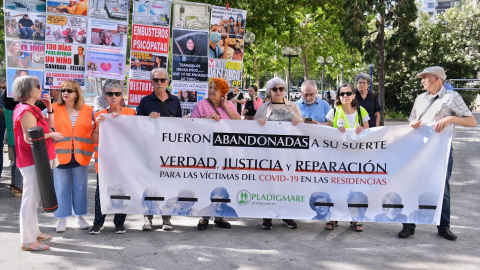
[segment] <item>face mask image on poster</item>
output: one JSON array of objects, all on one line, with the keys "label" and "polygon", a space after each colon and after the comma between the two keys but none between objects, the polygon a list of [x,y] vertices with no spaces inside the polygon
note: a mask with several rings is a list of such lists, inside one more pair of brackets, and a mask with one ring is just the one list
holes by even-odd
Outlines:
[{"label": "face mask image on poster", "polygon": [[232,9],[226,10],[226,7],[212,6],[211,19],[211,25],[217,24],[220,28],[220,33],[225,33],[231,38],[243,39],[245,33],[246,21],[247,10]]},{"label": "face mask image on poster", "polygon": [[106,20],[111,19],[116,20],[127,21],[128,17],[129,3],[131,2],[128,0],[90,0],[89,3],[90,12],[90,16],[93,18],[105,19]]},{"label": "face mask image on poster", "polygon": [[87,18],[85,17],[56,16],[52,15],[47,15],[46,40],[47,42],[66,43],[81,44],[85,44],[87,39]]},{"label": "face mask image on poster", "polygon": [[127,26],[124,22],[120,23],[116,21],[108,21],[94,20],[90,20],[90,28],[91,30],[89,44],[92,45],[98,45],[115,47],[126,48],[125,44],[127,39]]},{"label": "face mask image on poster", "polygon": [[209,5],[182,2],[174,4],[174,23],[173,28],[195,29],[198,30],[207,30],[210,23],[210,18]]},{"label": "face mask image on poster", "polygon": [[5,12],[5,34],[7,38],[11,38],[31,40],[44,41],[45,39],[45,15],[23,13],[17,12]]},{"label": "face mask image on poster", "polygon": [[43,69],[44,59],[44,55],[45,45],[42,43],[27,41],[11,40],[7,40],[6,44],[7,48],[7,68],[18,68],[39,69]]},{"label": "face mask image on poster", "polygon": [[169,26],[171,15],[170,11],[171,9],[171,2],[169,1],[139,0],[141,1],[135,1],[135,6],[133,14],[133,22],[139,24],[149,24],[163,26]]},{"label": "face mask image on poster", "polygon": [[61,13],[75,15],[80,15],[87,16],[88,9],[88,5],[87,0],[48,0],[47,3],[47,12],[50,13]]},{"label": "face mask image on poster", "polygon": [[5,4],[4,8],[6,9],[24,12],[36,12],[41,13],[46,11],[46,8],[45,1],[25,0],[5,0]]}]

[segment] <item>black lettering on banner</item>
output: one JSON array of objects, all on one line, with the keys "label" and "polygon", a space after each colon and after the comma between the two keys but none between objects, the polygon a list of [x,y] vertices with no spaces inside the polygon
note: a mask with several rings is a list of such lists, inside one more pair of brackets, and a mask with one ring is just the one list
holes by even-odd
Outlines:
[{"label": "black lettering on banner", "polygon": [[431,205],[419,205],[419,209],[423,209],[434,210],[438,207],[437,206]]},{"label": "black lettering on banner", "polygon": [[334,203],[322,202],[314,202],[314,206],[324,206],[333,207],[334,205]]},{"label": "black lettering on banner", "polygon": [[148,201],[164,201],[164,197],[151,197],[147,196],[143,198],[145,199],[143,200]]},{"label": "black lettering on banner", "polygon": [[232,201],[229,199],[213,199],[212,197],[211,202],[224,202],[229,203]]},{"label": "black lettering on banner", "polygon": [[269,148],[282,148],[305,149],[309,149],[310,142],[309,140],[309,136],[287,135],[269,134],[260,134],[238,133],[227,133],[213,132],[213,146],[227,146],[246,147]]},{"label": "black lettering on banner", "polygon": [[179,201],[186,201],[186,202],[190,201],[197,202],[198,200],[198,198],[189,198],[179,197],[178,196],[177,201],[181,202]]},{"label": "black lettering on banner", "polygon": [[112,195],[111,194],[110,199],[117,199],[130,200],[130,196],[118,195]]},{"label": "black lettering on banner", "polygon": [[381,207],[386,208],[404,208],[404,205],[402,204],[383,204],[383,206]]},{"label": "black lettering on banner", "polygon": [[352,207],[363,208],[368,208],[368,204],[348,204],[348,207]]}]

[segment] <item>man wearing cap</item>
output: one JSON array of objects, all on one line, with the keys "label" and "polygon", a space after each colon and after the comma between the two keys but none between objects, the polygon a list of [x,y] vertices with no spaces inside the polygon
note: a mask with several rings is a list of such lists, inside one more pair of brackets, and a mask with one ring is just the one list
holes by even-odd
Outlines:
[{"label": "man wearing cap", "polygon": [[24,14],[23,18],[19,20],[18,24],[20,29],[20,32],[23,37],[21,38],[26,39],[32,39],[33,29],[31,28],[33,25],[34,24],[32,20],[30,20],[28,14]]},{"label": "man wearing cap", "polygon": [[[438,66],[427,68],[416,76],[422,78],[421,82],[426,92],[418,96],[415,101],[411,114],[409,118],[410,124],[415,129],[419,128],[422,123],[435,122],[434,129],[437,132],[442,132],[445,127],[451,124],[459,125],[467,127],[475,127],[477,122],[466,104],[458,92],[451,90],[446,90],[443,86],[446,76],[443,68]],[[449,230],[450,226],[450,193],[449,180],[451,176],[453,161],[451,148],[448,164],[440,224],[438,227],[438,234],[449,240],[454,240],[458,237]],[[398,235],[399,238],[406,238],[415,233],[415,224],[411,223],[404,223],[402,231]]]}]

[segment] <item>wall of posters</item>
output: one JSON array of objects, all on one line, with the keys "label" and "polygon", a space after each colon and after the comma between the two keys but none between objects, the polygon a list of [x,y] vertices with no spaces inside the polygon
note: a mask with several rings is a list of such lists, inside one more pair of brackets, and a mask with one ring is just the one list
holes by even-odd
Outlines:
[{"label": "wall of posters", "polygon": [[4,13],[5,23],[5,32],[6,38],[21,39],[27,40],[44,41],[45,39],[45,28],[46,18],[45,14],[26,13],[22,12],[11,11],[7,11]]},{"label": "wall of posters", "polygon": [[104,78],[123,80],[125,75],[125,67],[124,63],[125,55],[123,53],[121,48],[117,48],[116,52],[113,48],[101,47],[90,47],[89,52],[86,59],[86,75]]},{"label": "wall of posters", "polygon": [[47,15],[46,38],[46,42],[68,43],[75,44],[85,44],[87,41],[87,18],[82,16],[81,17],[67,16]]},{"label": "wall of posters", "polygon": [[45,47],[44,43],[31,41],[21,40],[6,40],[7,68],[39,69],[40,71],[43,67],[45,55]]}]

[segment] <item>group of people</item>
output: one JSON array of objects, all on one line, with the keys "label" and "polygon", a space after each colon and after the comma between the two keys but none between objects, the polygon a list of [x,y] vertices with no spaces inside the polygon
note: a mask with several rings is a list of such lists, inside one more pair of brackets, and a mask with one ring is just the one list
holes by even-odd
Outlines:
[{"label": "group of people", "polygon": [[[135,115],[148,116],[155,119],[161,117],[183,117],[179,98],[167,90],[170,80],[167,70],[163,68],[155,68],[150,75],[153,92],[141,99],[137,111],[122,106],[123,97],[121,84],[113,80],[106,81],[103,88],[108,107],[95,113],[92,107],[84,104],[80,87],[76,81],[70,80],[61,83],[60,98],[53,104],[48,94],[43,94],[38,78],[30,76],[20,76],[13,82],[13,96],[18,103],[13,112],[13,123],[15,134],[16,163],[23,177],[23,194],[20,213],[20,235],[23,250],[46,250],[50,248],[40,241],[50,240],[52,236],[41,233],[38,226],[37,209],[41,200],[30,143],[28,129],[34,126],[41,126],[44,130],[48,154],[54,173],[54,180],[58,203],[55,216],[58,220],[56,232],[65,232],[68,217],[75,215],[80,229],[90,229],[90,234],[98,234],[104,227],[105,215],[101,213],[98,184],[98,148],[100,127],[107,113],[115,117],[122,115]],[[372,79],[366,74],[359,74],[356,78],[357,90],[350,84],[343,84],[337,91],[335,108],[331,109],[326,102],[316,97],[317,90],[314,81],[305,81],[302,86],[302,98],[295,103],[285,99],[284,94],[288,84],[277,76],[266,83],[268,99],[262,105],[262,99],[257,96],[257,87],[253,85],[249,88],[249,99],[239,104],[239,93],[232,92],[230,101],[227,97],[230,88],[226,80],[219,78],[210,78],[207,97],[197,102],[191,114],[192,118],[214,119],[215,121],[240,120],[243,112],[245,120],[255,120],[263,127],[267,121],[291,122],[294,126],[300,123],[328,125],[344,132],[348,129],[354,129],[357,134],[370,127],[378,126],[380,109],[376,96],[365,87]],[[426,91],[416,99],[410,118],[410,125],[416,129],[424,122],[436,122],[435,131],[440,132],[448,125],[476,126],[476,120],[458,93],[444,88],[445,72],[441,67],[431,67],[418,74]],[[91,229],[84,217],[87,213],[87,187],[88,165],[94,154],[97,173],[97,188],[95,196],[95,219]],[[457,238],[449,229],[450,219],[450,195],[448,183],[452,167],[451,151],[450,156],[440,225],[437,230],[439,234],[450,240]],[[125,233],[125,214],[115,214],[114,221],[116,233]],[[199,230],[207,230],[211,212],[197,212],[202,217],[197,226]],[[405,224],[398,236],[403,239],[415,233],[415,224]],[[316,215],[321,215],[323,220],[329,220],[324,229],[332,230],[339,225],[332,216],[323,215],[320,210]],[[162,213],[162,229],[169,230],[173,228],[170,215],[164,215],[173,211]],[[221,228],[230,229],[232,225],[221,216],[214,216],[214,223]],[[153,222],[153,215],[145,212],[142,230],[151,230]],[[298,224],[292,219],[283,219],[282,223],[293,230]],[[264,219],[262,227],[267,230],[273,229],[272,219]],[[359,233],[364,228],[355,219],[350,226]],[[220,189],[212,191],[212,198],[222,198],[224,191]],[[351,194],[351,200],[362,199],[359,194]],[[43,114],[38,105],[38,100],[45,108]],[[325,194],[317,194],[320,199],[328,199]],[[236,107],[233,102],[244,106]],[[394,196],[388,200],[394,201]]]}]

